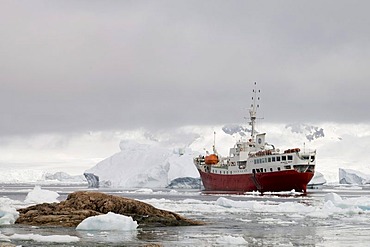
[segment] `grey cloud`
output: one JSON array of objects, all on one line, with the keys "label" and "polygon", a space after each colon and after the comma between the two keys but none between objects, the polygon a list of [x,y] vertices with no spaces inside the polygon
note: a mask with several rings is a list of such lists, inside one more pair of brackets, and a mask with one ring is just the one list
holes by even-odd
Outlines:
[{"label": "grey cloud", "polygon": [[370,50],[368,29],[370,18],[367,12],[370,4],[366,1],[328,1],[317,3],[309,1],[272,1],[266,2],[244,1],[45,1],[2,1],[0,5],[0,19],[3,24],[0,28],[0,134],[12,134],[134,128],[141,127],[162,128],[192,124],[218,124],[242,122],[250,102],[250,94],[254,80],[258,82],[262,90],[261,114],[267,122],[317,122],[324,121],[369,122],[367,111],[370,73],[368,69]]}]

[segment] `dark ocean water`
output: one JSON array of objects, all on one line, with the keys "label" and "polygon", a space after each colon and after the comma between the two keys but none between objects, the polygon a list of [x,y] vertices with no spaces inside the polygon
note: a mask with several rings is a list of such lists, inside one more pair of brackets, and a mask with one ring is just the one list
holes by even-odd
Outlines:
[{"label": "dark ocean water", "polygon": [[[101,189],[102,192],[141,200],[163,209],[174,211],[189,218],[203,221],[207,224],[201,226],[140,228],[136,231],[78,231],[73,228],[47,227],[35,227],[16,225],[0,225],[1,236],[11,236],[18,234],[25,236],[36,234],[43,236],[58,235],[77,236],[80,241],[68,243],[44,242],[32,240],[11,239],[10,243],[3,238],[0,242],[9,243],[20,246],[144,246],[150,244],[157,244],[161,246],[370,246],[370,210],[368,210],[366,201],[370,201],[370,191],[368,187],[326,187],[309,191],[307,195],[303,195],[295,193],[286,193],[281,195],[271,194],[261,195],[252,193],[244,195],[204,194],[197,190],[149,190]],[[33,185],[2,185],[0,192],[0,197],[23,202],[27,194],[34,186]],[[78,190],[86,190],[85,186],[57,186],[47,185],[42,188],[55,191],[61,195],[59,199],[63,201],[69,193]],[[325,196],[334,192],[342,198],[343,204],[334,205],[330,202],[325,202]]]}]

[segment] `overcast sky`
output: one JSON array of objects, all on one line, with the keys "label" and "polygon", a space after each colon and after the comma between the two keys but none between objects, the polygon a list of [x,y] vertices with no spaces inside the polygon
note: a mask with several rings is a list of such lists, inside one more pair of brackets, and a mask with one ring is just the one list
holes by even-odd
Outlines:
[{"label": "overcast sky", "polygon": [[251,101],[251,91],[256,80],[261,89],[261,114],[267,122],[291,123],[296,122],[370,122],[370,28],[369,1],[206,1],[47,1],[4,1],[0,1],[0,135],[15,135],[55,132],[65,133],[79,131],[144,128],[166,128],[187,125],[241,123]]}]

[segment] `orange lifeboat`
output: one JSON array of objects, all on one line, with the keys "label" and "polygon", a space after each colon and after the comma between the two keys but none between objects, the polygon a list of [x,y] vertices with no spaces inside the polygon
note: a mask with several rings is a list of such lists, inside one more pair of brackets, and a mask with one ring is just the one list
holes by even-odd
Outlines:
[{"label": "orange lifeboat", "polygon": [[205,164],[209,165],[213,165],[218,163],[219,159],[218,161],[218,156],[214,154],[212,154],[205,157]]}]

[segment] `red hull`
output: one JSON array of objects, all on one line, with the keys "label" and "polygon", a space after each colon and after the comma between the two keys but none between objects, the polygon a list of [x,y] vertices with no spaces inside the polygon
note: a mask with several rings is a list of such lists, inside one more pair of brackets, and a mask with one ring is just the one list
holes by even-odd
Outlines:
[{"label": "red hull", "polygon": [[256,191],[265,192],[269,191],[273,192],[282,191],[288,191],[293,190],[306,192],[307,184],[312,178],[314,174],[313,172],[300,173],[294,170],[274,172],[253,174],[231,175],[225,175],[210,173],[206,173],[199,170],[200,175],[206,191],[232,191],[239,192]]}]

